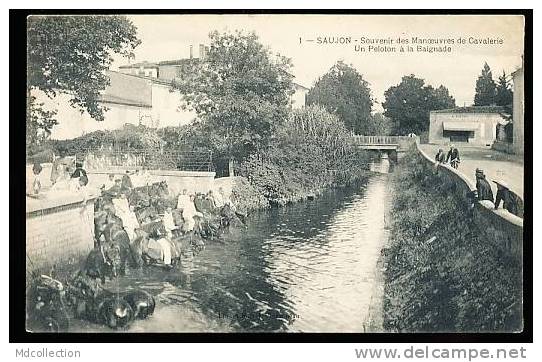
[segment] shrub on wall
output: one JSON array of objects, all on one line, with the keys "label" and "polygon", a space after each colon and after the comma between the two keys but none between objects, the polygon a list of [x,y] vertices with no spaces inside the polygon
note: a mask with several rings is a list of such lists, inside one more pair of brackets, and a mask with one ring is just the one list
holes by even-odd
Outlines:
[{"label": "shrub on wall", "polygon": [[125,125],[122,129],[108,131],[97,131],[69,140],[57,140],[51,141],[51,147],[56,154],[74,155],[76,154],[85,153],[90,150],[103,148],[108,149],[117,149],[135,151],[158,149],[165,144],[155,130],[144,126]]}]

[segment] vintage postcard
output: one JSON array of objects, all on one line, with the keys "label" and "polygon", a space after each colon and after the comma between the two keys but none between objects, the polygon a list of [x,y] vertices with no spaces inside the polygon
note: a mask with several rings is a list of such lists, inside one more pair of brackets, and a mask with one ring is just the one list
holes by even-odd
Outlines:
[{"label": "vintage postcard", "polygon": [[525,24],[524,15],[232,14],[99,15],[31,15],[27,19],[26,138],[26,331],[34,333],[257,332],[411,333],[426,332],[520,333],[524,330],[523,252],[523,219],[526,215],[524,182],[525,126],[525,72],[532,74],[524,52]]}]

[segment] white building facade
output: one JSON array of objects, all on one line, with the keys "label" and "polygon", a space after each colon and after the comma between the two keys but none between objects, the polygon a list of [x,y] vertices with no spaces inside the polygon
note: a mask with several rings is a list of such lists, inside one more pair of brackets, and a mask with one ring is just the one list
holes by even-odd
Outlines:
[{"label": "white building facade", "polygon": [[306,104],[306,97],[309,90],[309,89],[299,84],[295,83],[294,84],[294,92],[292,96],[291,95],[291,100],[292,108],[296,109],[304,107]]},{"label": "white building facade", "polygon": [[459,143],[467,143],[482,146],[491,146],[497,137],[497,125],[506,123],[507,121],[498,107],[463,107],[454,109],[431,111],[430,114],[429,137],[429,143],[436,144]]},{"label": "white building facade", "polygon": [[125,124],[142,125],[154,128],[172,126],[181,126],[189,123],[196,118],[195,112],[180,109],[181,101],[181,95],[177,92],[171,92],[168,84],[155,79],[110,71],[108,74],[110,78],[110,84],[102,95],[100,104],[106,108],[103,121],[97,121],[85,111],[72,107],[69,102],[72,97],[68,94],[59,93],[52,99],[48,98],[45,94],[39,91],[32,91],[38,102],[43,102],[45,110],[56,110],[59,124],[52,128],[51,139],[72,139],[94,131],[103,130],[113,130],[122,128]]}]

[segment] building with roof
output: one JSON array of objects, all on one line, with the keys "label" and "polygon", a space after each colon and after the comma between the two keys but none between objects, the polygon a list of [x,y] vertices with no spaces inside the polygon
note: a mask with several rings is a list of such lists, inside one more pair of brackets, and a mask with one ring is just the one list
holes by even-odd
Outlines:
[{"label": "building with roof", "polygon": [[158,78],[158,75],[159,68],[158,64],[145,61],[137,63],[119,66],[119,72],[124,74],[128,74],[146,77]]},{"label": "building with roof", "polygon": [[[158,62],[158,78],[163,81],[172,82],[181,79],[183,76],[191,71],[191,66],[200,61],[207,59],[209,50],[209,46],[200,43],[198,49],[198,54],[194,55],[193,47],[190,45],[190,57],[181,59],[162,61]],[[293,108],[302,108],[305,104],[305,99],[309,89],[299,84],[294,82],[294,92],[291,97],[291,103]],[[288,74],[292,77],[294,75]]]},{"label": "building with roof", "polygon": [[110,82],[100,97],[100,103],[108,109],[104,113],[104,121],[96,121],[86,111],[82,112],[70,105],[70,94],[59,93],[52,100],[40,91],[32,91],[39,102],[44,102],[44,109],[57,111],[56,118],[59,124],[52,128],[51,139],[70,139],[99,130],[112,130],[122,128],[125,124],[142,125],[149,127],[179,126],[190,123],[196,116],[195,112],[180,109],[181,95],[176,92],[172,92],[170,82],[163,81],[157,78],[128,74],[112,71],[107,71]]},{"label": "building with roof", "polygon": [[189,58],[187,59],[182,59],[174,60],[162,61],[158,63],[159,71],[159,79],[171,82],[182,78],[183,74],[187,74],[190,68],[190,66],[199,61],[199,58]]},{"label": "building with roof", "polygon": [[205,60],[209,51],[209,47],[203,44],[199,44],[199,49],[197,57],[194,54],[193,47],[194,46],[190,45],[190,53],[189,58],[185,58],[173,60],[160,61],[157,65],[158,67],[158,78],[170,82],[175,80],[181,78],[183,74],[187,74],[191,65],[202,60]]},{"label": "building with roof", "polygon": [[[189,123],[195,119],[198,115],[193,111],[181,109],[182,95],[178,92],[172,91],[172,83],[189,72],[193,64],[207,58],[209,47],[200,43],[198,56],[194,56],[192,45],[190,49],[190,58],[164,61],[155,63],[146,61],[120,66],[118,71],[106,71],[111,81],[100,97],[100,103],[108,109],[104,113],[104,121],[100,122],[96,121],[86,112],[82,112],[70,105],[71,95],[60,93],[53,99],[38,91],[32,91],[38,100],[44,103],[45,109],[57,110],[56,119],[60,122],[52,130],[51,139],[71,139],[98,130],[110,130],[122,128],[125,124],[144,125],[148,127],[154,127],[181,126]],[[294,82],[294,92],[290,98],[293,109],[305,106],[305,98],[309,89]]]},{"label": "building with roof", "polygon": [[429,136],[429,143],[436,144],[446,144],[451,142],[458,143],[466,143],[483,146],[491,146],[497,137],[497,125],[509,123],[503,107],[493,106],[472,106],[470,107],[461,107],[450,109],[431,111],[430,113]]}]

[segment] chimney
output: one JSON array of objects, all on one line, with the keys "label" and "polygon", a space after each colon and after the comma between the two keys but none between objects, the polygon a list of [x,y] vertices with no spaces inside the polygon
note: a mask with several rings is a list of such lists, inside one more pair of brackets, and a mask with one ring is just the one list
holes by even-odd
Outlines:
[{"label": "chimney", "polygon": [[205,48],[203,44],[199,44],[199,57],[202,61],[203,60],[205,59]]},{"label": "chimney", "polygon": [[193,57],[193,47],[194,46],[190,45],[190,59],[194,58]]}]

